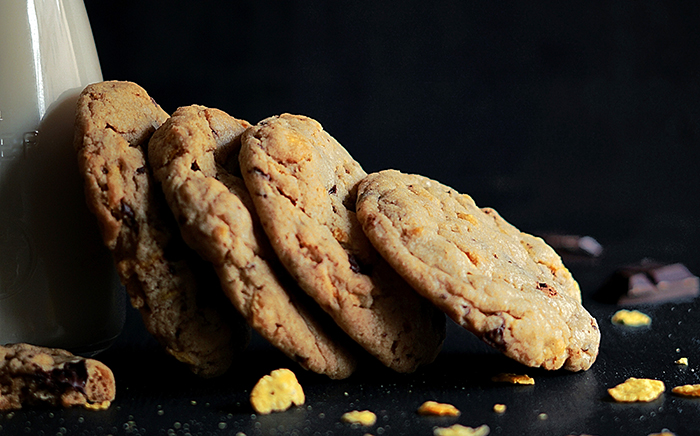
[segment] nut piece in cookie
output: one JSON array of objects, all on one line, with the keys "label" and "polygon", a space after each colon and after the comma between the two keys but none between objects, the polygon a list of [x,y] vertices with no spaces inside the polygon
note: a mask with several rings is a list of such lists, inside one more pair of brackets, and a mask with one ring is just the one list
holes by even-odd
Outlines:
[{"label": "nut piece in cookie", "polygon": [[111,81],[88,85],[78,99],[74,145],[78,155],[79,168],[84,179],[87,205],[97,218],[105,245],[111,250],[121,281],[125,285],[133,306],[140,310],[146,328],[164,347],[167,352],[190,367],[193,372],[206,377],[221,374],[231,365],[234,353],[247,345],[249,330],[241,318],[227,305],[214,270],[182,242],[175,222],[152,178],[147,162],[145,147],[152,134],[169,117],[143,89],[134,83]]},{"label": "nut piece in cookie", "polygon": [[582,306],[579,287],[556,253],[540,239],[521,232],[501,218],[495,210],[477,207],[471,197],[423,176],[404,174],[393,169],[368,175],[358,186],[357,216],[370,240],[383,257],[420,293],[445,312],[456,322],[508,356],[526,365],[553,370],[561,367],[574,371],[589,369],[597,356],[600,338],[597,322]]},{"label": "nut piece in cookie", "polygon": [[344,378],[350,375],[356,367],[356,359],[346,345],[351,342],[323,311],[299,289],[276,257],[261,227],[238,169],[238,157],[241,133],[249,126],[247,122],[233,118],[221,110],[199,106],[180,107],[155,133],[149,143],[149,157],[156,179],[160,182],[170,207],[176,217],[184,240],[216,268],[223,289],[235,307],[258,333],[291,358],[307,369],[336,378]]},{"label": "nut piece in cookie", "polygon": [[76,356],[65,350],[40,347],[22,343],[0,346],[0,410],[9,410],[20,409],[24,406],[43,405],[69,407],[78,405],[93,409],[106,409],[115,396],[115,381],[111,370],[101,362]]},{"label": "nut piece in cookie", "polygon": [[412,372],[420,365],[430,363],[439,351],[445,334],[445,316],[422,298],[381,258],[368,240],[355,216],[356,187],[367,174],[341,145],[325,131],[319,123],[307,117],[285,114],[267,119],[244,132],[239,160],[243,177],[263,226],[277,255],[304,291],[322,307],[348,335],[388,367],[400,372]]}]

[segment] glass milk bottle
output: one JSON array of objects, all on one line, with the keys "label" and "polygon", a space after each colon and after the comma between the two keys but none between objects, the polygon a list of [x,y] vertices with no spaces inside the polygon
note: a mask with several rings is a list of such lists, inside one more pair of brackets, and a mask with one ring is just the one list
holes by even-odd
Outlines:
[{"label": "glass milk bottle", "polygon": [[103,80],[86,10],[82,0],[0,0],[0,344],[24,342],[45,346],[66,348],[77,353],[92,354],[108,347],[120,332],[124,318],[124,297],[108,250],[103,246],[94,216],[87,210],[82,183],[72,142],[76,100],[79,93],[87,84]]}]

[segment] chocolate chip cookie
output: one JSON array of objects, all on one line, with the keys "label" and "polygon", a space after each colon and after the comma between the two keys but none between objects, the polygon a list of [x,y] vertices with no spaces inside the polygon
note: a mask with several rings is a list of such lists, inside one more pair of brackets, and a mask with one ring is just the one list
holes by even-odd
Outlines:
[{"label": "chocolate chip cookie", "polygon": [[400,372],[413,372],[419,365],[431,362],[439,351],[445,334],[445,316],[416,293],[379,255],[368,240],[355,216],[356,186],[367,175],[362,168],[337,141],[324,131],[319,123],[307,117],[285,114],[267,119],[244,132],[239,160],[242,174],[264,228],[279,258],[300,285],[336,322],[352,338],[388,367]]},{"label": "chocolate chip cookie", "polygon": [[220,110],[198,106],[180,107],[155,133],[149,143],[149,157],[156,179],[160,181],[169,204],[177,219],[186,242],[214,265],[219,275],[223,289],[233,304],[253,328],[272,344],[307,369],[338,379],[350,376],[356,365],[356,359],[346,345],[351,342],[323,311],[301,291],[279,262],[261,228],[238,167],[241,134],[250,124],[234,118]]},{"label": "chocolate chip cookie", "polygon": [[147,161],[145,146],[153,133],[169,117],[141,86],[133,83],[112,81],[88,85],[81,94],[77,106],[75,144],[80,170],[83,176],[88,207],[97,217],[104,243],[112,252],[121,281],[125,285],[133,306],[140,310],[146,328],[164,347],[166,351],[189,366],[193,372],[207,377],[221,374],[231,365],[234,353],[248,345],[249,331],[243,320],[232,310],[220,290],[218,279],[212,267],[204,262],[181,240],[178,229],[157,185],[153,181]]},{"label": "chocolate chip cookie", "polygon": [[0,410],[11,410],[20,409],[26,405],[44,405],[70,407],[80,405],[90,408],[107,408],[115,396],[115,381],[112,371],[101,362],[76,356],[65,350],[40,347],[27,344],[13,344],[0,347]]},{"label": "chocolate chip cookie", "polygon": [[397,271],[418,291],[446,313],[456,322],[508,356],[526,365],[553,370],[561,367],[573,371],[588,369],[596,359],[600,338],[597,322],[582,306],[579,287],[556,253],[539,238],[523,233],[507,222],[494,209],[477,207],[472,198],[426,177],[387,170],[367,176],[358,186],[357,216],[372,243]]}]

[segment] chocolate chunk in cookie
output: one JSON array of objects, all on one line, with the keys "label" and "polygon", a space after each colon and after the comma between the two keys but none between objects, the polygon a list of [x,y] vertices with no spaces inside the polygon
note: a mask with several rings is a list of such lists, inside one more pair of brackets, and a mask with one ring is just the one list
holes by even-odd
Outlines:
[{"label": "chocolate chunk in cookie", "polygon": [[180,226],[182,234],[187,243],[214,265],[219,275],[223,289],[233,304],[253,328],[263,337],[305,368],[336,378],[344,378],[352,374],[357,361],[346,345],[349,341],[346,336],[297,286],[280,263],[263,232],[238,168],[238,158],[241,134],[250,124],[232,117],[220,110],[198,106],[189,106],[178,109],[153,136],[149,144],[149,157],[156,178],[160,181],[167,200]]},{"label": "chocolate chunk in cookie", "polygon": [[189,366],[192,371],[203,376],[214,376],[223,373],[231,364],[234,353],[246,347],[249,337],[249,329],[235,311],[230,310],[213,269],[182,242],[177,227],[147,164],[146,147],[151,135],[169,117],[143,89],[134,83],[113,81],[93,84],[85,88],[78,100],[75,141],[80,170],[84,178],[87,205],[97,218],[105,244],[112,252],[121,281],[125,285],[133,306],[140,310],[146,328],[164,347],[166,351]]},{"label": "chocolate chunk in cookie", "polygon": [[115,396],[115,381],[112,371],[101,362],[76,356],[65,350],[40,347],[27,344],[13,344],[0,347],[0,410],[9,410],[20,409],[24,406],[45,405],[69,407],[79,405],[90,408],[107,408]]},{"label": "chocolate chunk in cookie", "polygon": [[239,161],[242,174],[264,228],[279,258],[300,285],[336,322],[352,338],[387,366],[401,372],[410,372],[434,359],[439,351],[445,334],[445,316],[416,293],[379,255],[368,240],[355,216],[356,185],[367,175],[361,167],[337,141],[324,131],[319,123],[307,117],[286,114],[266,119],[244,133]]},{"label": "chocolate chunk in cookie", "polygon": [[582,306],[579,287],[556,253],[540,239],[521,232],[503,219],[493,209],[477,207],[472,198],[426,177],[389,170],[369,175],[358,187],[357,216],[373,244],[394,268],[418,291],[446,313],[456,322],[508,356],[528,366],[556,369],[563,367],[573,371],[588,369],[596,359],[600,338],[597,322]]}]

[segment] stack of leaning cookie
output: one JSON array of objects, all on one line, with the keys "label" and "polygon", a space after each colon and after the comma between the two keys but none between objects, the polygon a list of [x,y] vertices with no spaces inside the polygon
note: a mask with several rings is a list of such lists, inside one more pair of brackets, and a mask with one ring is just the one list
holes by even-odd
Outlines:
[{"label": "stack of leaning cookie", "polygon": [[117,269],[134,306],[140,310],[146,327],[168,352],[202,376],[221,375],[248,343],[248,326],[306,369],[338,379],[348,377],[367,354],[397,372],[411,372],[435,359],[445,337],[445,314],[508,356],[528,366],[577,371],[588,369],[597,357],[600,336],[595,319],[582,307],[579,287],[554,251],[538,238],[520,232],[491,209],[479,209],[470,197],[425,177],[388,170],[369,175],[319,123],[307,117],[286,114],[271,117],[253,125],[219,110],[195,105],[179,108],[170,117],[136,83],[111,81],[87,86],[78,100],[75,143],[89,208],[97,216],[104,241],[113,253]]}]

